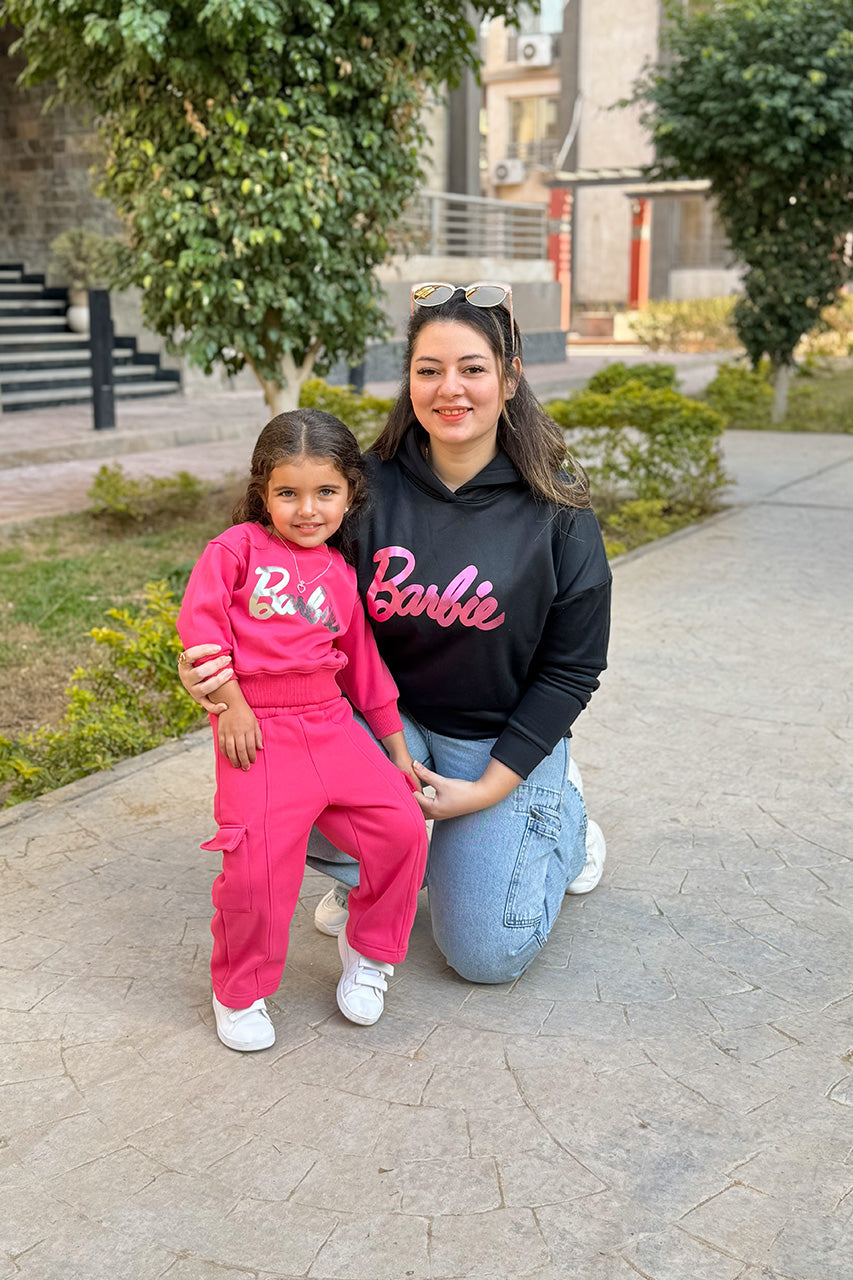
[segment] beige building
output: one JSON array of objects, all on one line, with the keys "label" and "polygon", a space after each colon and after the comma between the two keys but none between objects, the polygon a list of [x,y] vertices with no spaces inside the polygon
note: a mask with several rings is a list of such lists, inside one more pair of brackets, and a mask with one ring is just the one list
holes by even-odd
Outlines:
[{"label": "beige building", "polygon": [[662,6],[659,0],[544,0],[538,16],[528,9],[517,32],[500,20],[491,21],[483,37],[483,97],[481,173],[484,193],[499,199],[547,204],[555,173],[571,192],[571,291],[575,318],[589,311],[625,309],[632,299],[632,248],[638,235],[650,237],[649,292],[651,297],[688,297],[730,292],[737,284],[737,272],[727,267],[727,245],[708,199],[694,190],[658,194],[642,212],[644,225],[638,229],[636,192],[648,199],[638,171],[654,157],[636,108],[616,105],[631,95],[633,83],[647,62],[658,56]]}]

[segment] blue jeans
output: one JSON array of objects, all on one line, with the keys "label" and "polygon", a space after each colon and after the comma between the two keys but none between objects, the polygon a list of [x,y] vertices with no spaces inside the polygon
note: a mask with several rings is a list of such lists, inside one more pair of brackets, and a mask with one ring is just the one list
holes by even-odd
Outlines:
[{"label": "blue jeans", "polygon": [[[544,945],[562,907],[566,887],[584,868],[587,815],[581,795],[568,779],[569,743],[565,738],[506,799],[483,811],[435,822],[425,876],[434,939],[449,964],[462,978],[479,983],[501,983],[513,980],[526,969]],[[460,740],[433,733],[403,713],[404,736],[414,758],[440,774],[472,781],[480,777],[487,766],[494,740]],[[308,843],[308,864],[349,886],[358,883],[358,863],[335,849],[315,828]]]}]

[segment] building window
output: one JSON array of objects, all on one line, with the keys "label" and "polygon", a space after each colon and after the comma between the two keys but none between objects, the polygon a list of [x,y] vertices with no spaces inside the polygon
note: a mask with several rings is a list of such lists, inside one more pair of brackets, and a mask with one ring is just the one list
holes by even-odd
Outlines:
[{"label": "building window", "polygon": [[558,126],[558,99],[554,97],[527,97],[509,101],[510,120],[508,156],[518,158],[529,164],[540,164],[550,168],[559,149]]},{"label": "building window", "polygon": [[525,4],[519,6],[519,23],[518,32],[522,35],[542,33],[559,34],[563,31],[563,12],[565,0],[541,0],[538,13],[534,12],[530,6]]}]

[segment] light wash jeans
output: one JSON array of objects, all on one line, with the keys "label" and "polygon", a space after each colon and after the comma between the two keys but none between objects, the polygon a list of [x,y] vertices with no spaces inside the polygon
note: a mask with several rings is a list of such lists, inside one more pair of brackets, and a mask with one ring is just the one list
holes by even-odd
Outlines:
[{"label": "light wash jeans", "polygon": [[[450,965],[462,978],[479,983],[503,983],[516,978],[527,968],[543,946],[563,904],[566,887],[584,868],[587,819],[583,798],[568,778],[569,741],[565,738],[504,801],[476,813],[435,822],[425,876],[434,940]],[[406,742],[414,758],[444,776],[476,781],[488,765],[493,740],[459,740],[434,733],[402,713]],[[350,886],[358,882],[358,862],[335,849],[315,828],[309,840],[307,861],[311,866]]]}]

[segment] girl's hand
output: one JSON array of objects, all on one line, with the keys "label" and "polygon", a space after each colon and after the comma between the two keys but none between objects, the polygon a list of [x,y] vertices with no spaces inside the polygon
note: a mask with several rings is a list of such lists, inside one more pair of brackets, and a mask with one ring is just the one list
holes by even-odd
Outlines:
[{"label": "girl's hand", "polygon": [[260,726],[250,706],[241,701],[236,704],[226,708],[220,713],[217,725],[217,737],[220,750],[234,767],[247,771],[256,759],[257,751],[264,748]]},{"label": "girl's hand", "polygon": [[407,746],[402,732],[397,732],[381,740],[383,746],[392,763],[403,773],[408,775],[414,783],[419,794],[421,790],[421,783],[414,770],[414,762]]},{"label": "girl's hand", "polygon": [[[208,712],[220,713],[226,709],[226,704],[212,701],[208,695],[229,681],[233,674],[230,654],[220,652],[220,646],[213,644],[200,644],[187,649],[178,664],[178,673],[182,684],[187,692]],[[219,655],[198,666],[191,665],[197,660],[211,654]]]}]

